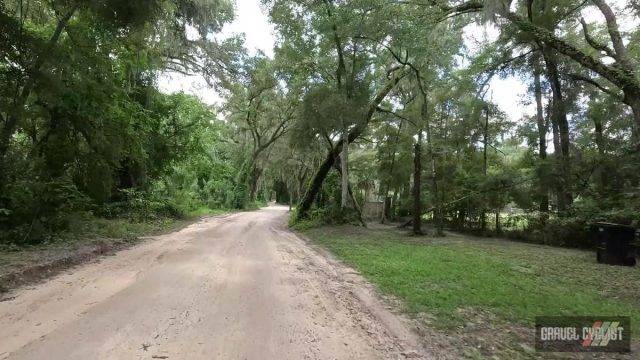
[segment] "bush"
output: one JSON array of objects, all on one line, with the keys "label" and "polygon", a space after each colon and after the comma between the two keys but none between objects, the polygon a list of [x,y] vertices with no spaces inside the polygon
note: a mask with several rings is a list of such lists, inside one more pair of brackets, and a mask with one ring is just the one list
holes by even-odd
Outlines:
[{"label": "bush", "polygon": [[121,201],[106,204],[97,209],[96,214],[102,216],[109,218],[125,217],[138,222],[153,220],[164,217],[168,217],[176,219],[182,218],[186,216],[188,210],[181,206],[171,199],[161,199],[146,192],[139,191],[132,189],[120,190],[123,195]]},{"label": "bush", "polygon": [[292,211],[289,221],[289,226],[297,230],[304,230],[325,225],[360,224],[358,212],[354,209],[350,208],[343,209],[339,206],[331,205],[324,208],[315,208],[311,210],[307,218],[298,220],[297,217],[297,211]]},{"label": "bush", "polygon": [[566,215],[561,217],[553,216],[544,221],[541,213],[534,213],[526,216],[526,229],[503,232],[507,237],[534,243],[556,246],[579,248],[594,248],[590,232],[590,225],[597,222],[608,222],[636,226],[640,225],[640,210],[633,201],[629,201],[625,207],[615,207],[615,204],[597,203],[593,198],[576,200]]},{"label": "bush", "polygon": [[70,216],[75,213],[87,210],[91,204],[89,198],[79,191],[73,182],[69,178],[62,177],[46,181],[40,181],[36,178],[32,179],[22,179],[7,186],[4,200],[6,208],[0,208],[0,241],[4,243],[25,244],[32,244],[41,242],[49,238],[51,234],[65,229],[68,225]]}]

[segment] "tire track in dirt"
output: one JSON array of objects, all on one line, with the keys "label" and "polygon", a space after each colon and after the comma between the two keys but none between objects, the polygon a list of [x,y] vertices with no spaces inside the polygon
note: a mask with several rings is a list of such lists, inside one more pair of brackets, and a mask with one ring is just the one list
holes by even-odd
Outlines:
[{"label": "tire track in dirt", "polygon": [[0,303],[0,359],[107,359],[122,358],[149,359],[154,358],[181,359],[393,359],[438,357],[424,346],[407,320],[393,313],[375,296],[375,292],[358,274],[314,248],[283,227],[287,213],[285,207],[270,207],[261,210],[236,214],[223,218],[207,219],[174,233],[158,237],[99,261],[75,268],[44,283],[14,291],[15,298]]}]

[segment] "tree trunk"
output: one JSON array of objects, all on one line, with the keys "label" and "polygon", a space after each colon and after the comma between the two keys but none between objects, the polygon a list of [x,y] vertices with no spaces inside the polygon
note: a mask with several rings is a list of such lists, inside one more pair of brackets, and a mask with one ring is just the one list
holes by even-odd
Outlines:
[{"label": "tree trunk", "polygon": [[426,126],[427,139],[430,159],[431,183],[434,201],[434,211],[433,216],[436,229],[436,233],[439,237],[443,235],[442,212],[440,201],[440,195],[438,190],[437,177],[437,168],[435,155],[433,149],[432,137],[430,123],[428,115],[428,105],[426,94],[423,94],[423,101],[421,111],[422,118]]},{"label": "tree trunk", "polygon": [[401,188],[400,185],[397,185],[394,190],[391,202],[390,214],[391,218],[395,219],[395,215],[397,212],[398,204],[400,200],[399,200]]},{"label": "tree trunk", "polygon": [[[488,108],[485,108],[485,122],[483,132],[483,173],[486,180],[488,173],[488,158],[487,154],[488,138],[488,133],[489,113]],[[486,211],[484,203],[481,210],[481,231],[485,233],[486,227]]]},{"label": "tree trunk", "polygon": [[[352,204],[358,215],[359,220],[361,224],[366,228],[366,224],[363,218],[362,214],[362,210],[358,203],[352,190],[352,189],[351,185],[347,182],[347,187],[348,195]],[[340,175],[342,178],[342,168],[343,170],[341,158],[340,157],[335,160],[334,165],[334,166],[336,170]]]},{"label": "tree trunk", "polygon": [[636,91],[628,91],[625,95],[625,101],[631,108],[634,119],[633,134],[633,139],[635,143],[637,149],[640,149],[640,90]]},{"label": "tree trunk", "polygon": [[464,229],[465,225],[466,214],[466,210],[465,208],[461,208],[458,212],[457,216],[456,225],[457,229],[461,230]]},{"label": "tree trunk", "polygon": [[[328,153],[325,159],[314,176],[314,177],[300,204],[300,208],[297,215],[298,219],[306,218],[316,196],[320,190],[325,179],[335,160],[342,150],[342,139]],[[369,103],[368,108],[362,123],[358,124],[349,132],[348,143],[355,141],[365,129],[379,105],[405,74],[401,73],[392,75],[392,79],[388,81],[386,85],[378,92],[373,100]]]},{"label": "tree trunk", "polygon": [[432,190],[434,194],[434,219],[436,230],[436,235],[441,236],[444,234],[443,231],[444,226],[443,221],[443,211],[442,207],[441,194],[439,193],[437,181],[436,162],[434,154],[432,152],[431,157],[431,168]]},{"label": "tree trunk", "polygon": [[330,150],[325,159],[316,172],[313,179],[301,201],[297,215],[298,219],[302,219],[306,217],[315,199],[321,188],[325,178],[332,167],[341,150],[341,142],[339,145]]},{"label": "tree trunk", "polygon": [[[536,58],[533,65],[534,73],[534,88],[536,103],[536,116],[539,141],[539,157],[543,167],[547,157],[547,143],[546,139],[547,135],[547,125],[545,121],[542,100],[542,92],[540,76],[541,71],[538,59]],[[549,209],[549,199],[547,183],[547,178],[548,174],[544,174],[539,168],[539,190],[539,210],[543,213],[548,213]]]},{"label": "tree trunk", "polygon": [[381,223],[385,223],[387,221],[391,219],[391,211],[392,197],[388,196],[384,196],[383,210],[381,216]]},{"label": "tree trunk", "polygon": [[348,185],[348,190],[351,201],[353,204],[354,208],[357,212],[359,221],[363,227],[367,227],[366,223],[362,215],[362,209],[359,205],[350,185]]},{"label": "tree trunk", "polygon": [[[385,201],[384,199],[383,209],[381,217],[381,223],[385,223],[390,218],[391,214],[390,208],[391,206],[391,200],[388,195],[390,186],[389,186],[388,181],[385,185],[385,190],[383,194]],[[392,176],[395,167],[396,155],[397,146],[399,142],[400,135],[404,122],[400,121],[396,134],[395,141],[393,146],[390,150],[391,163],[388,170]],[[395,192],[394,195],[395,198]]]},{"label": "tree trunk", "polygon": [[421,150],[422,134],[422,130],[419,130],[418,135],[418,139],[414,147],[414,173],[413,177],[414,181],[413,186],[413,200],[414,204],[413,215],[413,234],[418,235],[422,235],[421,223],[422,225],[421,191]]},{"label": "tree trunk", "polygon": [[554,56],[548,49],[543,49],[543,56],[546,64],[548,79],[551,86],[553,99],[552,114],[552,120],[557,127],[559,136],[560,154],[558,163],[560,176],[558,190],[558,211],[562,213],[566,211],[566,207],[572,203],[572,195],[570,189],[571,185],[570,154],[570,145],[569,130],[562,90],[557,67]]},{"label": "tree trunk", "polygon": [[306,167],[303,171],[298,172],[297,178],[296,191],[295,203],[298,205],[302,197],[303,187],[304,189],[304,183],[307,176],[308,170]]},{"label": "tree trunk", "polygon": [[559,167],[557,163],[561,161],[560,159],[561,155],[559,149],[561,148],[560,141],[560,137],[559,132],[558,125],[551,115],[552,132],[553,136],[554,152],[554,161],[556,165],[556,170],[554,170],[553,182],[556,192],[556,203],[557,210],[561,212],[566,210],[565,198],[559,195],[563,193],[562,182],[557,173]]},{"label": "tree trunk", "polygon": [[599,183],[599,191],[601,196],[604,196],[608,186],[607,175],[604,162],[605,158],[604,140],[603,129],[603,125],[601,119],[594,117],[595,137],[595,142],[597,147],[598,153],[598,161],[597,176]]},{"label": "tree trunk", "polygon": [[[346,209],[349,205],[349,189],[348,166],[348,150],[349,146],[348,141],[343,140],[343,144],[342,148],[340,166],[341,164],[341,208]],[[343,132],[343,139],[348,139],[348,131],[345,125]]]},{"label": "tree trunk", "polygon": [[257,166],[254,165],[251,171],[250,176],[250,189],[249,200],[252,202],[256,200],[256,192],[257,194],[259,180],[262,174],[262,169]]}]

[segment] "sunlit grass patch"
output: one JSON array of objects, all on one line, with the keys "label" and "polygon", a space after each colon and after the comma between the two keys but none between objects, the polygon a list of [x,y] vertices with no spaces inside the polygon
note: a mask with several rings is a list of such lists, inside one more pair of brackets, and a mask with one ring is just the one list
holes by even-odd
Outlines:
[{"label": "sunlit grass patch", "polygon": [[406,311],[413,314],[425,313],[434,318],[433,324],[444,329],[452,329],[464,325],[466,320],[465,309],[475,309],[495,316],[495,320],[531,327],[537,315],[627,315],[632,317],[632,328],[640,324],[640,269],[597,264],[593,252],[454,235],[442,238],[410,237],[395,230],[359,230],[351,231],[343,227],[339,232],[326,227],[308,230],[306,234],[360,272],[383,291],[400,299]]}]

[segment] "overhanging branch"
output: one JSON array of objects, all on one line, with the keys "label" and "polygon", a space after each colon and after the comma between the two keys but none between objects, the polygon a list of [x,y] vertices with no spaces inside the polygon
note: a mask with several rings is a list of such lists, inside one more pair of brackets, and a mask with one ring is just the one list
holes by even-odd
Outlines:
[{"label": "overhanging branch", "polygon": [[617,55],[607,45],[600,43],[596,40],[590,35],[588,30],[588,26],[584,18],[580,18],[580,22],[582,26],[584,37],[587,43],[592,47],[597,50],[601,51],[605,53],[609,56],[617,60],[618,60]]},{"label": "overhanging branch", "polygon": [[567,75],[569,76],[568,77],[575,80],[585,82],[594,86],[604,92],[608,94],[621,101],[623,100],[623,97],[618,93],[613,90],[606,87],[602,84],[599,83],[595,80],[586,76],[580,74],[572,73]]}]

